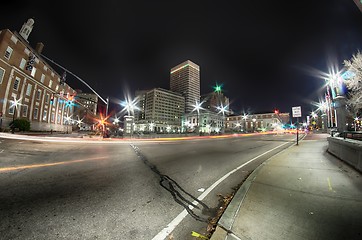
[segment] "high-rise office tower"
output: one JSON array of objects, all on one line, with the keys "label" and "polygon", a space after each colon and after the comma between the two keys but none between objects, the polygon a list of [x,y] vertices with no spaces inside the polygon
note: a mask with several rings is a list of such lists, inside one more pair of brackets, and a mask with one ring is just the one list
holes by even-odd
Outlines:
[{"label": "high-rise office tower", "polygon": [[200,71],[199,66],[189,60],[188,60],[172,68],[170,74],[170,90],[176,92],[181,93],[185,98],[185,112],[190,113],[194,108],[195,103],[200,101]]}]

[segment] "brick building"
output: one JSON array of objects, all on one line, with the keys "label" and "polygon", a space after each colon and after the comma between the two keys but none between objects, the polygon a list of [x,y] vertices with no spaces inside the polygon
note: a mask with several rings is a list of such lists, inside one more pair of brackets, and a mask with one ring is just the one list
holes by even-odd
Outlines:
[{"label": "brick building", "polygon": [[9,129],[9,125],[13,119],[20,118],[25,118],[30,121],[32,130],[48,131],[52,130],[57,131],[66,131],[67,117],[72,115],[73,107],[67,100],[67,96],[73,96],[77,94],[71,87],[66,84],[61,84],[61,80],[62,76],[55,71],[40,55],[44,45],[39,42],[34,50],[30,45],[27,39],[33,27],[34,20],[30,19],[24,25],[19,33],[10,31],[9,29],[0,30],[0,129]]}]

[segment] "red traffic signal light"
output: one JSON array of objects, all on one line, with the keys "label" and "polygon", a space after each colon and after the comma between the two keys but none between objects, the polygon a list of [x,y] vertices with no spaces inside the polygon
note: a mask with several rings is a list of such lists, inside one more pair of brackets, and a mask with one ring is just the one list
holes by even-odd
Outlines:
[{"label": "red traffic signal light", "polygon": [[50,104],[53,104],[54,100],[54,95],[52,93],[50,100]]}]

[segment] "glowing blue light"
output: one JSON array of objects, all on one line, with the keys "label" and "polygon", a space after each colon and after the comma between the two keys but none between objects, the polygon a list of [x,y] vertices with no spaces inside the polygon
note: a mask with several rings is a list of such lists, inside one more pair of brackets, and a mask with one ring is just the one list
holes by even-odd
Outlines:
[{"label": "glowing blue light", "polygon": [[351,71],[345,71],[342,75],[341,73],[341,77],[345,80],[347,80],[354,77],[355,75],[355,73]]}]

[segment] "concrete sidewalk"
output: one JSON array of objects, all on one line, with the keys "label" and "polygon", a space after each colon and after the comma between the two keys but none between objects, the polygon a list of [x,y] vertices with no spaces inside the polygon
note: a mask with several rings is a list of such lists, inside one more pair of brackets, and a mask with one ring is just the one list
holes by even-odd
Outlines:
[{"label": "concrete sidewalk", "polygon": [[219,221],[218,226],[211,238],[212,240],[227,239],[279,239],[291,240],[298,239],[362,239],[362,174],[327,152],[328,143],[326,139],[328,134],[310,134],[304,140],[271,158],[252,173],[236,194]]}]

